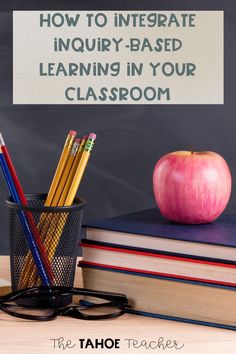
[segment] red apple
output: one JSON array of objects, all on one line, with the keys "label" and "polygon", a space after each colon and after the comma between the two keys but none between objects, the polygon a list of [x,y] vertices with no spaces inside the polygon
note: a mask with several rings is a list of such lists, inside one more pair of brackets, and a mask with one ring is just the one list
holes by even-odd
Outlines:
[{"label": "red apple", "polygon": [[229,200],[231,192],[231,176],[229,168],[223,157],[214,152],[206,151],[202,152],[180,151],[176,151],[168,154],[162,157],[157,163],[154,169],[153,176],[153,186],[156,201],[162,214],[168,219],[175,222],[189,224],[198,224],[212,222],[223,212]]}]

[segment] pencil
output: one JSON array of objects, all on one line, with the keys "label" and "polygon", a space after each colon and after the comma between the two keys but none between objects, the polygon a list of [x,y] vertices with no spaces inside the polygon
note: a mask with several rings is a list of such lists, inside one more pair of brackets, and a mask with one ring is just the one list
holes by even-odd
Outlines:
[{"label": "pencil", "polygon": [[[21,209],[18,214],[20,219],[21,224],[25,235],[35,263],[40,277],[42,282],[44,286],[50,286],[50,280],[48,276],[41,258],[40,253],[29,226],[25,215],[23,211]],[[3,174],[7,185],[11,196],[14,202],[18,204],[21,204],[18,194],[11,175],[7,164],[1,149],[0,147],[0,163]]]},{"label": "pencil", "polygon": [[[58,206],[58,203],[60,199],[60,197],[64,189],[65,185],[67,179],[74,161],[76,155],[79,148],[81,139],[77,138],[74,142],[71,149],[63,170],[52,200],[51,202],[51,206]],[[47,216],[47,220],[43,227],[42,232],[44,238],[45,234],[50,227],[52,220],[55,224],[57,215],[52,216],[54,215],[50,212]]]},{"label": "pencil", "polygon": [[65,166],[59,182],[56,190],[51,203],[51,206],[57,206],[66,183],[72,167],[74,161],[80,146],[81,139],[80,138],[76,138],[71,149],[69,156],[67,159],[66,164]]},{"label": "pencil", "polygon": [[67,195],[64,206],[70,206],[73,202],[75,197],[81,181],[86,167],[92,150],[93,148],[96,137],[96,134],[92,133],[90,133],[87,140],[78,166],[74,177]]},{"label": "pencil", "polygon": [[[74,161],[78,154],[77,154],[79,149],[81,140],[80,138],[76,138],[73,144],[68,158],[67,159],[64,169],[53,198],[50,206],[57,206],[60,199],[61,195],[65,190],[65,184],[67,183],[68,177],[71,171]],[[47,251],[48,245],[52,242],[53,234],[51,231],[53,231],[60,217],[60,214],[53,215],[52,213],[49,213],[44,221],[43,227],[41,231],[44,239],[44,246]],[[29,284],[32,282],[35,277],[35,272],[33,268],[32,260],[28,258],[27,263],[24,267],[24,278],[22,279],[22,283]]]},{"label": "pencil", "polygon": [[[2,135],[0,132],[0,144],[2,152],[13,180],[15,186],[20,200],[20,202],[23,206],[27,206],[28,204],[23,189],[21,185],[13,164],[11,158],[4,140]],[[35,224],[33,216],[31,212],[27,211],[26,210],[25,214],[31,230],[32,232],[38,247],[44,264],[47,270],[48,276],[49,276],[51,281],[53,280],[53,273],[44,247],[40,236]]]},{"label": "pencil", "polygon": [[[70,173],[67,180],[68,184],[68,192],[66,195],[62,195],[57,205],[58,206],[67,206],[72,205],[84,173],[87,164],[96,138],[96,134],[90,133],[88,137],[83,137],[81,144],[83,149],[78,152]],[[51,224],[46,236],[44,244],[50,261],[53,259],[55,252],[66,222],[68,214],[64,213],[59,215],[59,219],[54,217]],[[35,277],[36,273],[34,272],[30,274],[31,277]]]},{"label": "pencil", "polygon": [[[75,130],[70,130],[66,138],[62,152],[50,187],[44,206],[51,206],[57,190],[70,153],[73,142],[77,133]],[[33,274],[33,261],[30,253],[28,253],[25,260],[22,273],[20,279],[21,285],[27,287],[30,283],[29,277],[32,272]],[[37,227],[40,233],[42,241],[44,239],[50,226],[50,223],[52,219],[52,213],[42,213]]]},{"label": "pencil", "polygon": [[[73,144],[67,159],[54,195],[51,202],[51,206],[57,206],[62,193],[65,189],[65,185],[68,181],[68,176],[70,175],[72,167],[79,152],[81,139],[80,138],[76,138]],[[48,213],[47,215],[40,218],[41,230],[41,234],[44,240],[44,246],[47,251],[47,245],[50,244],[54,234],[51,234],[51,230],[54,230],[57,223],[61,215],[53,215],[52,213]],[[32,260],[29,255],[25,264],[24,269],[23,276],[21,280],[23,284],[31,284],[35,277],[35,271],[33,268],[33,264]]]},{"label": "pencil", "polygon": [[[81,139],[77,138],[73,144],[68,158],[64,169],[60,180],[56,191],[52,201],[51,206],[58,206],[61,196],[66,190],[65,186],[69,180],[69,176],[72,170],[72,166],[74,165],[75,160],[78,155]],[[46,236],[44,241],[45,247],[50,241],[53,236],[50,231],[54,228],[58,221],[60,217],[60,214],[55,214],[57,215],[52,215],[52,217],[50,221],[50,225],[48,229],[47,236]],[[51,237],[48,236],[50,235]]]},{"label": "pencil", "polygon": [[[57,189],[66,164],[67,160],[69,156],[72,145],[77,132],[73,130],[70,130],[65,141],[63,149],[56,169],[46,200],[44,206],[51,206],[52,201]],[[49,214],[43,213],[41,216],[37,227],[38,227],[39,230],[42,238],[44,238],[49,226],[51,215]]]},{"label": "pencil", "polygon": [[65,168],[66,162],[69,156],[72,145],[77,132],[73,130],[69,131],[69,132],[65,142],[64,147],[61,154],[58,165],[51,184],[46,201],[45,202],[45,206],[50,206],[51,204],[57,188],[61,177],[63,173],[63,169]]},{"label": "pencil", "polygon": [[[63,205],[68,192],[72,181],[79,163],[85,144],[87,140],[88,136],[83,136],[82,140],[78,138],[75,141],[73,145],[62,176],[60,182],[55,195],[52,202],[52,206],[57,206],[58,204]],[[57,215],[52,215],[46,235],[44,239],[44,247],[48,253],[51,247],[54,242],[54,234],[61,216],[61,214],[55,214]],[[36,273],[32,266],[32,261],[27,268],[25,276],[25,282],[28,283],[35,282]]]},{"label": "pencil", "polygon": [[[82,139],[78,149],[75,155],[75,157],[71,168],[67,179],[65,184],[61,195],[57,205],[62,206],[65,204],[66,197],[69,191],[72,182],[79,164],[79,162],[81,158],[85,144],[89,136],[85,135]],[[54,234],[55,228],[57,225],[60,218],[60,214],[58,217],[54,217],[47,234],[44,244],[47,251],[47,253],[50,248],[50,246],[54,240]]]},{"label": "pencil", "polygon": [[63,205],[65,204],[66,196],[67,196],[72,182],[79,164],[83,151],[85,144],[88,138],[88,137],[86,134],[82,139],[77,153],[76,155],[71,169],[65,185],[59,200],[59,205]]},{"label": "pencil", "polygon": [[[71,206],[74,200],[81,181],[86,167],[96,138],[96,134],[90,133],[87,140],[80,160],[74,176],[67,196],[64,202],[62,199],[58,204],[58,206]],[[53,244],[50,245],[49,250],[45,244],[50,261],[53,257],[55,252],[66,221],[66,215],[61,215],[59,220],[57,223],[55,231],[53,233],[54,235],[53,240]]]}]

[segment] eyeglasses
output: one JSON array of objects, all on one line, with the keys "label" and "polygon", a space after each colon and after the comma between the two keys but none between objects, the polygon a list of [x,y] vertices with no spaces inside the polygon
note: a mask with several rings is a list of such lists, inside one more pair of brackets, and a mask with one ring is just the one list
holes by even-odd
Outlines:
[{"label": "eyeglasses", "polygon": [[[0,297],[0,310],[14,317],[29,320],[47,321],[55,319],[58,315],[67,316],[78,319],[87,320],[100,320],[118,317],[124,314],[127,307],[130,307],[126,295],[121,294],[97,291],[73,287],[63,287],[55,286],[50,288],[46,287],[34,287],[16,291],[4,296]],[[75,295],[76,296],[82,296],[86,298],[81,300],[77,304],[73,304],[66,306],[61,306],[55,305],[61,300]],[[33,300],[39,303],[48,304],[48,307],[42,306],[35,307],[21,306],[19,304],[29,300]]]}]

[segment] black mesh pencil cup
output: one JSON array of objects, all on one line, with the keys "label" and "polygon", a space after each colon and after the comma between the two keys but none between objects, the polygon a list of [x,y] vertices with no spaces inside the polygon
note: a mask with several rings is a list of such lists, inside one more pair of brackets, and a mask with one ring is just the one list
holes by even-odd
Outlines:
[{"label": "black mesh pencil cup", "polygon": [[[36,240],[37,245],[41,244],[41,249],[40,254],[44,253],[44,260],[47,264],[45,267],[50,270],[47,274],[50,279],[50,285],[55,286],[65,286],[69,287],[73,286],[79,243],[79,239],[85,202],[79,199],[75,199],[73,205],[64,207],[45,207],[44,205],[47,195],[45,194],[28,194],[26,197],[28,202],[27,206],[20,205],[12,202],[11,198],[6,200],[9,211],[10,254],[11,277],[12,287],[13,291],[25,288],[44,285],[40,276],[32,255],[26,235],[25,220]],[[43,298],[21,300],[21,305],[38,306],[63,306],[71,302],[71,296],[66,298],[57,300],[57,303],[52,302],[51,304],[45,303]]]}]

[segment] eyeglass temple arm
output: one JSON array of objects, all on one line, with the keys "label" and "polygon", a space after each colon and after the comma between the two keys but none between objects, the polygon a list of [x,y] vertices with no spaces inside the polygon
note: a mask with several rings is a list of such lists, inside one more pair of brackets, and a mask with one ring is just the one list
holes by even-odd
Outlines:
[{"label": "eyeglass temple arm", "polygon": [[114,302],[120,302],[118,303],[128,304],[128,299],[126,295],[117,293],[101,291],[97,291],[89,289],[80,288],[74,287],[68,287],[54,286],[49,288],[47,287],[36,287],[21,289],[0,297],[0,302],[14,301],[29,293],[34,293],[34,296],[40,296],[44,294],[47,295],[57,295],[52,293],[57,291],[60,296],[60,292],[68,292],[72,295],[81,295],[88,296],[97,297]]},{"label": "eyeglass temple arm", "polygon": [[71,293],[75,295],[82,295],[87,296],[98,297],[102,299],[111,301],[112,302],[117,302],[126,304],[127,303],[128,305],[128,299],[126,295],[125,294],[117,293],[102,291],[98,291],[89,289],[77,288],[71,288]]},{"label": "eyeglass temple arm", "polygon": [[38,288],[42,291],[46,291],[47,292],[51,291],[54,296],[53,292],[55,291],[64,292],[68,292],[72,295],[81,295],[88,296],[99,297],[106,300],[121,302],[128,303],[128,299],[126,295],[124,294],[109,292],[101,291],[97,291],[89,289],[74,287],[52,286],[54,287],[46,288],[48,287],[44,287]]}]

